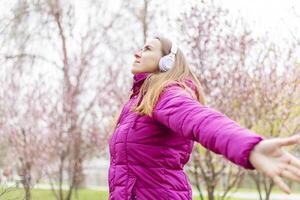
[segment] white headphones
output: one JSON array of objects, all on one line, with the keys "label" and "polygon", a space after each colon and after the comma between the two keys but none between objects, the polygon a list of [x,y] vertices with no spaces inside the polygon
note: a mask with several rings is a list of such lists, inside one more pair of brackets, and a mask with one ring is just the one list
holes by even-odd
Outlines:
[{"label": "white headphones", "polygon": [[172,68],[172,64],[173,65],[175,60],[175,56],[177,52],[177,47],[176,43],[172,41],[172,43],[171,52],[169,54],[162,57],[159,62],[159,68],[161,72],[165,72]]}]

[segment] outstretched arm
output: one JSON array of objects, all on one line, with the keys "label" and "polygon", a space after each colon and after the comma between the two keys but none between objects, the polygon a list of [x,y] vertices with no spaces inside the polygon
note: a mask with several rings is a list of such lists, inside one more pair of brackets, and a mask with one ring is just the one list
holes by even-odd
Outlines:
[{"label": "outstretched arm", "polygon": [[237,123],[229,118],[227,116],[216,110],[201,104],[190,96],[185,90],[178,86],[174,86],[166,89],[161,95],[156,105],[153,110],[153,118],[174,131],[175,132],[187,138],[198,142],[208,149],[218,154],[221,154],[229,160],[236,164],[248,169],[255,169],[249,161],[249,153],[257,143],[263,140],[263,136],[257,134],[248,129],[242,127]]},{"label": "outstretched arm", "polygon": [[254,169],[273,179],[277,186],[286,193],[290,193],[289,187],[282,181],[281,176],[300,183],[300,160],[289,153],[281,149],[284,146],[296,144],[300,142],[300,135],[295,135],[288,138],[282,138],[266,139],[262,136],[255,133],[248,129],[242,127],[237,123],[218,111],[203,105],[191,98],[188,93],[178,86],[166,89],[161,95],[153,110],[153,118],[182,136],[198,142],[208,149],[218,154],[222,154],[230,161],[247,169]]}]

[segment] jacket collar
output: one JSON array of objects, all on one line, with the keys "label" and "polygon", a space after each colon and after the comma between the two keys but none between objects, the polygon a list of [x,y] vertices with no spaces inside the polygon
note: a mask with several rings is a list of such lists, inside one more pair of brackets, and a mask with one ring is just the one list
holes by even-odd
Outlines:
[{"label": "jacket collar", "polygon": [[149,72],[141,72],[143,73],[138,73],[133,76],[133,82],[132,86],[131,91],[133,91],[132,96],[134,96],[138,94],[141,86],[142,86],[142,85],[144,81],[151,73]]}]

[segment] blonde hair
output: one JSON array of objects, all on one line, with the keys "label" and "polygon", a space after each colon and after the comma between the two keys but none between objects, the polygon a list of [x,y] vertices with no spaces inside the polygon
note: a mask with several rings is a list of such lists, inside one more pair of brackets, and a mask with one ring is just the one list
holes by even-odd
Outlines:
[{"label": "blonde hair", "polygon": [[[153,73],[146,78],[143,83],[140,89],[138,96],[138,104],[133,106],[131,109],[131,111],[139,113],[139,114],[152,116],[152,112],[155,105],[160,95],[169,84],[175,83],[184,88],[190,95],[191,93],[192,98],[196,100],[203,105],[206,104],[205,97],[203,90],[199,81],[196,76],[191,70],[188,64],[185,56],[179,47],[175,57],[175,61],[171,69],[166,72],[162,72],[158,71]],[[154,38],[159,39],[162,45],[162,52],[163,56],[169,54],[171,49],[171,40],[161,36],[157,36]],[[187,79],[192,80],[195,87],[196,92],[185,83]],[[113,126],[115,128],[117,118],[115,116],[115,122]],[[117,117],[121,113],[118,111]]]}]

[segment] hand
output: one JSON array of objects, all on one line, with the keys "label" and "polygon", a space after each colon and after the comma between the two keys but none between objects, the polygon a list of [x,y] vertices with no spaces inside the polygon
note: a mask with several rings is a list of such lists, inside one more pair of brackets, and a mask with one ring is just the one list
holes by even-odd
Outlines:
[{"label": "hand", "polygon": [[254,147],[250,153],[249,160],[256,170],[271,178],[278,187],[289,195],[291,193],[290,189],[284,182],[281,177],[287,178],[300,183],[300,160],[291,154],[281,148],[284,146],[293,145],[300,142],[300,135],[299,134],[286,138],[277,138],[267,139],[263,140],[256,145]]}]

